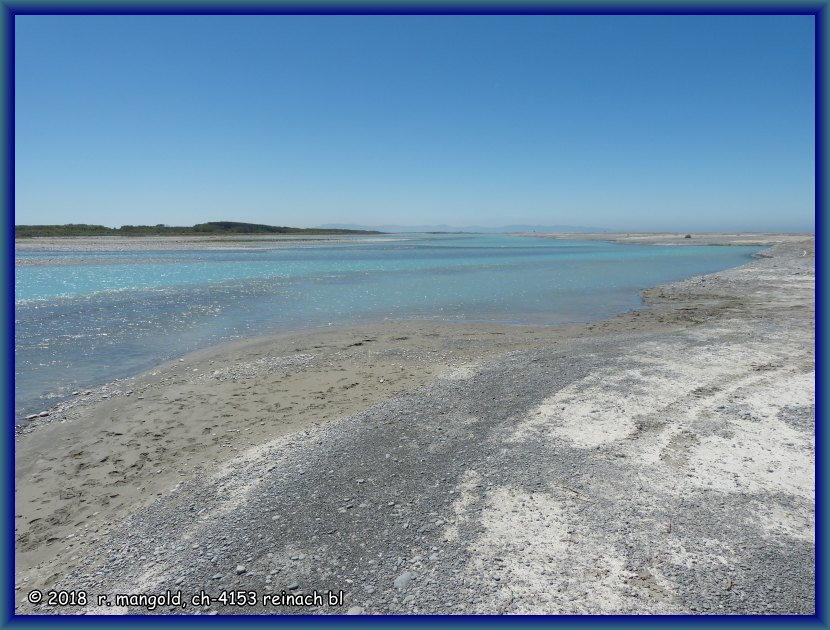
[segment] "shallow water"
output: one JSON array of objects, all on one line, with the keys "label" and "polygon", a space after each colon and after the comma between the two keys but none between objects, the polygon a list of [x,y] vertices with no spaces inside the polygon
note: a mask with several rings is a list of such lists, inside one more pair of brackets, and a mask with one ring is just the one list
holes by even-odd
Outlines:
[{"label": "shallow water", "polygon": [[748,262],[759,247],[625,245],[598,241],[566,241],[493,235],[400,235],[324,242],[260,243],[250,249],[166,251],[23,251],[16,253],[15,298],[16,417],[37,412],[68,396],[72,391],[133,374],[190,351],[237,338],[403,318],[427,320],[522,323],[551,325],[604,318],[640,305],[640,289],[685,277],[722,270]]}]

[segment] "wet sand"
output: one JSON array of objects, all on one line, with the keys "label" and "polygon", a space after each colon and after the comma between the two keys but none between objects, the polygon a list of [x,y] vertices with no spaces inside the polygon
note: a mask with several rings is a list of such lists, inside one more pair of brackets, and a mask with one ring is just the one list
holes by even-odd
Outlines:
[{"label": "wet sand", "polygon": [[[35,579],[35,567],[46,560],[47,571],[38,578],[58,577],[52,563],[83,548],[79,528],[92,531],[155,499],[178,482],[208,471],[251,447],[359,411],[389,397],[422,386],[439,375],[478,358],[546,343],[567,332],[563,329],[502,326],[402,323],[241,341],[194,353],[138,376],[82,392],[74,400],[51,411],[49,416],[20,427],[16,451],[16,543],[18,573]],[[62,541],[75,533],[79,541],[68,548]]]},{"label": "wet sand", "polygon": [[[15,513],[17,592],[52,587],[95,566],[107,566],[107,546],[123,535],[122,522],[151,513],[173,497],[180,503],[199,501],[199,496],[176,492],[195,480],[207,483],[215,472],[252,456],[265,446],[289,438],[324,440],[327,425],[443,382],[465,382],[486,366],[504,366],[507,357],[538,351],[562,352],[561,365],[567,366],[569,347],[581,357],[580,344],[608,345],[608,356],[627,351],[641,365],[618,377],[640,379],[635,386],[604,387],[590,379],[581,381],[574,391],[539,392],[532,417],[515,426],[514,444],[538,430],[549,431],[554,408],[568,408],[569,421],[555,424],[560,436],[581,448],[596,448],[614,441],[615,432],[626,438],[640,419],[670,408],[674,389],[693,391],[683,416],[705,412],[722,393],[717,386],[718,373],[740,382],[743,407],[735,406],[735,414],[783,408],[775,399],[787,391],[793,407],[809,410],[814,392],[813,322],[814,255],[812,238],[751,234],[751,244],[783,243],[745,267],[644,291],[646,308],[599,322],[550,328],[494,325],[460,325],[405,322],[246,341],[198,352],[135,377],[85,392],[22,429],[16,440]],[[783,484],[766,480],[766,470],[750,465],[750,483],[811,502],[814,481],[804,474],[812,457],[811,418],[798,416],[800,455]],[[654,457],[682,468],[703,452],[694,449],[709,439],[688,426],[653,445]],[[758,438],[741,429],[755,456],[744,454],[760,467],[793,457],[788,447],[772,438],[777,426],[758,425]],[[729,458],[719,443],[708,449],[714,460],[697,464],[715,476],[699,479],[704,486],[748,467]],[[810,540],[811,515],[806,525],[792,514],[793,507],[780,499],[775,504],[792,536]],[[706,338],[709,348],[692,356],[678,343],[663,343],[671,335]],[[641,363],[674,365],[675,378],[648,372]],[[492,513],[489,527],[510,522],[511,515]],[[517,612],[556,612],[547,608],[510,605]],[[792,357],[793,367],[781,358]]]}]

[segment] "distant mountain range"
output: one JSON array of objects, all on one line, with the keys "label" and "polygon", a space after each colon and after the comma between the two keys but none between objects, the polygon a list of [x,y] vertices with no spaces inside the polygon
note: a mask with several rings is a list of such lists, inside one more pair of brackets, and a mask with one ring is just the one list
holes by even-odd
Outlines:
[{"label": "distant mountain range", "polygon": [[418,225],[414,226],[394,225],[388,225],[366,226],[354,224],[326,224],[317,227],[317,229],[374,231],[400,233],[417,232],[443,232],[496,233],[519,232],[539,232],[543,233],[558,232],[575,233],[584,232],[588,233],[597,232],[611,232],[612,230],[601,228],[564,225],[545,226],[533,225],[509,225],[497,227],[468,226],[432,225]]}]

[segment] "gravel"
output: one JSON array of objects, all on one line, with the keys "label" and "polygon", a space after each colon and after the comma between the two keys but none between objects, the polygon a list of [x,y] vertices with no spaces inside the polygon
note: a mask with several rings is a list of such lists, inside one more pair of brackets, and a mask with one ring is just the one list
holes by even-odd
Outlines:
[{"label": "gravel", "polygon": [[[591,398],[579,399],[580,388],[608,370],[670,380],[661,364],[644,365],[630,350],[637,343],[706,354],[728,344],[788,353],[790,339],[775,341],[786,331],[811,331],[812,311],[776,305],[789,295],[768,280],[807,271],[801,245],[780,245],[750,267],[689,280],[645,293],[655,313],[671,320],[661,331],[579,336],[554,346],[506,354],[483,362],[466,378],[442,379],[351,416],[275,441],[221,469],[193,478],[116,528],[55,586],[101,593],[182,591],[186,600],[200,588],[214,597],[236,588],[257,592],[255,605],[132,607],[122,612],[162,614],[644,614],[814,614],[815,539],[787,525],[795,513],[813,520],[813,490],[781,488],[764,476],[745,492],[707,485],[707,467],[696,459],[705,440],[723,440],[724,431],[739,432],[747,421],[737,404],[721,404],[716,391],[683,395],[648,417],[630,418],[633,428],[621,438],[566,434],[558,416],[530,426],[552,398],[576,397],[562,405],[570,413],[595,405],[597,423],[608,409],[660,391],[632,393],[636,380],[598,383]],[[780,421],[807,443],[814,426],[814,406],[793,403],[781,408]],[[283,591],[297,595],[345,592],[342,603],[307,606],[265,604],[262,594]],[[66,613],[65,609],[30,606],[25,612]],[[689,408],[698,413],[692,426],[679,420]],[[654,461],[641,461],[639,456],[660,444]],[[781,367],[765,371],[768,377],[785,373]],[[216,567],[237,567],[225,575]]]}]

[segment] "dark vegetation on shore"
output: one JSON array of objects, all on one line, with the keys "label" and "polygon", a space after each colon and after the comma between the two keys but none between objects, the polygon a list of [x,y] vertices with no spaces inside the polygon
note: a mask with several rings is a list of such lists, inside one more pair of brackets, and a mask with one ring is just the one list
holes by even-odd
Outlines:
[{"label": "dark vegetation on shore", "polygon": [[288,227],[225,221],[196,224],[190,227],[182,226],[169,226],[161,224],[150,226],[142,226],[125,225],[118,228],[110,228],[101,225],[79,224],[49,225],[15,225],[15,238],[77,236],[199,236],[222,235],[253,235],[286,234],[312,235],[365,234],[378,234],[382,232],[363,230],[307,228]]}]

